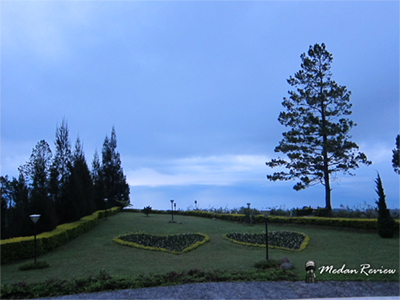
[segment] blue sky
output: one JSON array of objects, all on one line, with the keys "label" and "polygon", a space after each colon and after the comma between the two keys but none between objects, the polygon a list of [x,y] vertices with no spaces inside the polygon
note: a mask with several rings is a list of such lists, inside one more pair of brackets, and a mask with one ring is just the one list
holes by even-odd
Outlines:
[{"label": "blue sky", "polygon": [[90,166],[95,149],[100,152],[105,137],[115,125],[124,172],[131,187],[131,202],[136,207],[151,206],[158,209],[168,209],[172,198],[184,210],[198,200],[200,207],[240,207],[249,202],[256,208],[284,206],[288,207],[325,206],[324,187],[320,185],[298,192],[291,189],[295,182],[269,182],[265,176],[274,172],[264,162],[279,156],[274,151],[286,129],[276,120],[283,109],[281,102],[291,88],[285,80],[300,69],[300,55],[315,43],[325,43],[334,58],[332,67],[333,79],[352,92],[353,113],[350,118],[359,125],[351,131],[352,139],[373,163],[370,167],[361,166],[354,177],[338,175],[338,181],[332,184],[332,207],[373,204],[376,198],[374,181],[377,171],[381,174],[389,208],[399,208],[399,177],[391,167],[391,158],[399,128],[399,3],[395,1],[103,1],[1,1],[1,175],[18,176],[17,167],[26,162],[37,142],[44,138],[54,150],[55,131],[64,117],[68,123],[72,146],[78,135],[83,143],[87,161]]}]

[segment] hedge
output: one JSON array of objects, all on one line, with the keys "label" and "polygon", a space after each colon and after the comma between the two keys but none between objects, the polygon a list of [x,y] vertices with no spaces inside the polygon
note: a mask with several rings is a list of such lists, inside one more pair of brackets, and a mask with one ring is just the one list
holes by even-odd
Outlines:
[{"label": "hedge", "polygon": [[[294,217],[272,216],[268,216],[268,223],[286,223],[306,225],[317,225],[324,226],[343,227],[347,227],[369,229],[377,229],[377,219],[357,219],[337,218],[315,217]],[[174,215],[182,215],[209,218],[213,218],[235,222],[242,223],[246,215],[242,214],[219,214],[197,210],[189,211],[181,211],[174,211]],[[255,223],[264,223],[265,219],[264,215],[256,215],[254,219]],[[171,211],[152,210],[152,214],[171,214]],[[399,230],[400,220],[395,219],[395,230]],[[133,209],[131,210],[122,210],[125,212],[140,212],[140,210]]]},{"label": "hedge", "polygon": [[[58,226],[53,230],[49,232],[44,232],[37,235],[37,254],[39,255],[50,251],[62,245],[88,231],[93,228],[98,224],[98,220],[105,217],[105,210],[101,210],[93,213],[92,215],[86,216],[75,222],[62,224]],[[18,237],[2,240],[0,242],[1,260],[1,264],[9,263],[15,261],[34,257],[34,236],[30,236],[26,237]],[[115,207],[107,211],[107,215],[113,215],[120,211],[122,207]]]}]

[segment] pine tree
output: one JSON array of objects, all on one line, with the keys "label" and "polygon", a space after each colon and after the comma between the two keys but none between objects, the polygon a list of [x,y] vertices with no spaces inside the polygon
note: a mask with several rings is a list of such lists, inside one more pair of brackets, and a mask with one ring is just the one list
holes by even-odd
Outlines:
[{"label": "pine tree", "polygon": [[268,179],[272,181],[282,180],[286,181],[297,178],[301,180],[294,186],[294,190],[301,190],[313,185],[321,183],[325,188],[325,201],[327,210],[331,211],[331,189],[330,185],[331,175],[341,171],[345,174],[354,175],[349,170],[358,168],[360,162],[367,165],[371,164],[364,153],[359,153],[357,144],[350,141],[349,131],[356,125],[346,117],[351,114],[350,93],[345,86],[340,86],[332,79],[330,70],[333,57],[326,49],[325,44],[310,46],[308,53],[301,55],[301,70],[287,80],[290,85],[296,87],[298,91],[289,91],[290,99],[284,98],[282,104],[288,111],[280,113],[278,120],[281,124],[292,129],[283,133],[283,139],[275,149],[275,152],[282,152],[288,156],[289,161],[279,158],[266,163],[270,167],[286,167],[289,171],[276,172],[272,175],[267,175]]},{"label": "pine tree", "polygon": [[74,218],[70,216],[75,214],[71,210],[71,203],[68,203],[69,199],[68,193],[69,195],[68,183],[71,173],[71,162],[72,158],[71,151],[71,147],[69,139],[68,123],[63,118],[61,126],[56,128],[55,153],[50,172],[50,182],[49,187],[51,196],[54,202],[55,202],[57,215],[60,223],[72,222]]},{"label": "pine tree", "polygon": [[97,210],[101,210],[105,208],[104,198],[105,198],[103,183],[102,178],[102,170],[100,160],[98,155],[97,150],[95,150],[94,157],[92,163],[92,167],[91,176],[93,184],[93,196],[96,209]]},{"label": "pine tree", "polygon": [[392,150],[393,153],[392,164],[395,172],[400,175],[400,135],[397,135],[396,140],[396,148]]},{"label": "pine tree", "polygon": [[116,200],[121,200],[125,201],[129,200],[129,186],[126,181],[126,177],[124,176],[122,167],[121,166],[120,154],[116,151],[117,143],[115,129],[113,126],[110,139],[106,136],[103,144],[102,155],[102,159],[101,174],[102,182],[104,186],[104,195],[109,201],[108,206],[121,206],[123,205]]},{"label": "pine tree", "polygon": [[83,147],[78,136],[75,146],[74,155],[73,153],[72,162],[71,173],[68,185],[69,195],[69,201],[72,207],[71,210],[73,213],[72,219],[78,220],[84,216],[91,214],[96,210],[94,202],[93,193],[93,184],[91,176],[86,161],[83,150]]},{"label": "pine tree", "polygon": [[387,208],[385,200],[385,196],[383,187],[380,175],[379,176],[379,172],[376,181],[375,179],[376,187],[376,193],[378,194],[379,200],[375,202],[378,206],[378,214],[379,212],[378,221],[378,234],[383,238],[392,238],[394,233],[394,228],[395,222],[391,215],[390,214],[390,210],[388,209]]}]

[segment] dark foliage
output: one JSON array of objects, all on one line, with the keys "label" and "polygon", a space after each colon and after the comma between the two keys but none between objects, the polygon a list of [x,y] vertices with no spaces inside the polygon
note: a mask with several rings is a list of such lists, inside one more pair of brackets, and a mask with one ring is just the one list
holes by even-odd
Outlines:
[{"label": "dark foliage", "polygon": [[202,271],[195,269],[178,273],[173,271],[163,274],[158,274],[140,275],[133,277],[112,276],[102,269],[97,276],[78,278],[71,281],[55,279],[50,279],[42,283],[31,283],[21,282],[14,284],[6,285],[2,285],[1,294],[1,299],[26,299],[44,297],[52,297],[64,295],[71,295],[81,293],[88,293],[124,289],[133,289],[146,287],[150,287],[207,282],[223,282],[246,281],[277,281],[281,280],[290,281],[296,280],[297,276],[292,272],[272,269],[243,272],[232,272],[217,270]]},{"label": "dark foliage", "polygon": [[379,200],[375,202],[378,206],[378,210],[379,214],[378,219],[378,234],[383,238],[392,238],[394,234],[394,228],[395,222],[391,215],[389,210],[386,205],[384,191],[381,178],[379,174],[379,172],[376,181],[375,179],[376,187],[376,193],[378,194]]},{"label": "dark foliage", "polygon": [[[63,120],[61,126],[56,128],[55,148],[54,157],[47,142],[43,140],[38,143],[32,151],[29,161],[18,168],[19,176],[10,180],[7,176],[1,177],[1,238],[5,239],[20,236],[29,236],[34,234],[34,226],[28,215],[41,214],[40,218],[36,225],[37,229],[36,233],[53,230],[57,225],[76,221],[85,216],[105,208],[104,198],[124,200],[124,203],[129,203],[129,188],[122,170],[119,154],[116,150],[116,137],[114,127],[109,141],[107,137],[103,146],[103,159],[101,164],[96,152],[91,173],[87,165],[83,150],[83,146],[78,137],[76,142],[74,152],[71,153],[67,121]],[[110,207],[118,205],[122,206],[122,202],[112,201],[106,207]]]},{"label": "dark foliage", "polygon": [[289,157],[288,161],[278,157],[265,164],[270,167],[284,167],[289,170],[278,172],[266,176],[270,181],[300,179],[293,189],[300,190],[320,183],[325,186],[325,200],[326,208],[331,210],[331,190],[330,185],[331,175],[340,172],[346,174],[353,175],[350,170],[358,168],[360,162],[367,165],[371,164],[364,153],[357,152],[358,148],[357,144],[350,141],[349,131],[356,125],[346,117],[351,114],[350,93],[345,86],[340,86],[332,79],[330,70],[333,59],[332,55],[326,50],[325,44],[316,44],[309,47],[309,52],[301,55],[301,70],[287,80],[291,86],[296,87],[296,91],[289,91],[290,98],[284,98],[282,104],[287,110],[280,113],[278,120],[281,124],[292,129],[283,133],[283,139],[275,149],[275,152],[281,152]]},{"label": "dark foliage", "polygon": [[396,148],[392,150],[393,153],[392,164],[395,172],[400,175],[400,135],[397,135],[396,140]]},{"label": "dark foliage", "polygon": [[126,201],[129,197],[129,186],[126,181],[126,177],[123,172],[121,164],[120,155],[116,150],[117,144],[115,129],[113,126],[110,139],[106,136],[103,144],[102,155],[102,162],[100,175],[101,181],[103,185],[104,191],[104,195],[108,200],[107,206],[122,206],[124,205],[115,200],[119,200]]},{"label": "dark foliage", "polygon": [[146,206],[148,207],[143,207],[145,208],[141,211],[147,216],[148,218],[148,216],[152,211],[152,207],[150,206]]}]

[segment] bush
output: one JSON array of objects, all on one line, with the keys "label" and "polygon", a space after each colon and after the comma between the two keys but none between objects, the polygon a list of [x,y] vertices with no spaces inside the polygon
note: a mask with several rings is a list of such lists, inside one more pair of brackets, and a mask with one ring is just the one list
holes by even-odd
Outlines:
[{"label": "bush", "polygon": [[394,224],[395,222],[393,218],[391,217],[390,212],[387,208],[385,200],[385,196],[381,179],[378,172],[378,176],[375,181],[377,186],[376,191],[379,197],[379,201],[375,201],[378,206],[379,217],[378,218],[378,234],[383,238],[392,238],[394,233]]},{"label": "bush", "polygon": [[326,208],[319,208],[315,210],[314,211],[314,216],[321,217],[332,217],[332,211]]},{"label": "bush", "polygon": [[145,208],[141,211],[147,216],[148,218],[148,216],[152,211],[152,207],[148,206],[147,207],[143,207]]},{"label": "bush", "polygon": [[301,209],[296,208],[295,213],[296,216],[308,216],[312,214],[313,214],[313,209],[310,207],[305,207],[305,206]]},{"label": "bush", "polygon": [[258,269],[265,270],[270,268],[279,269],[281,262],[278,260],[274,259],[270,259],[268,260],[262,260],[254,264],[254,267]]},{"label": "bush", "polygon": [[17,268],[22,271],[36,269],[41,269],[49,267],[49,264],[45,261],[43,260],[39,261],[40,260],[36,261],[36,265],[34,262],[30,262],[22,264]]}]

